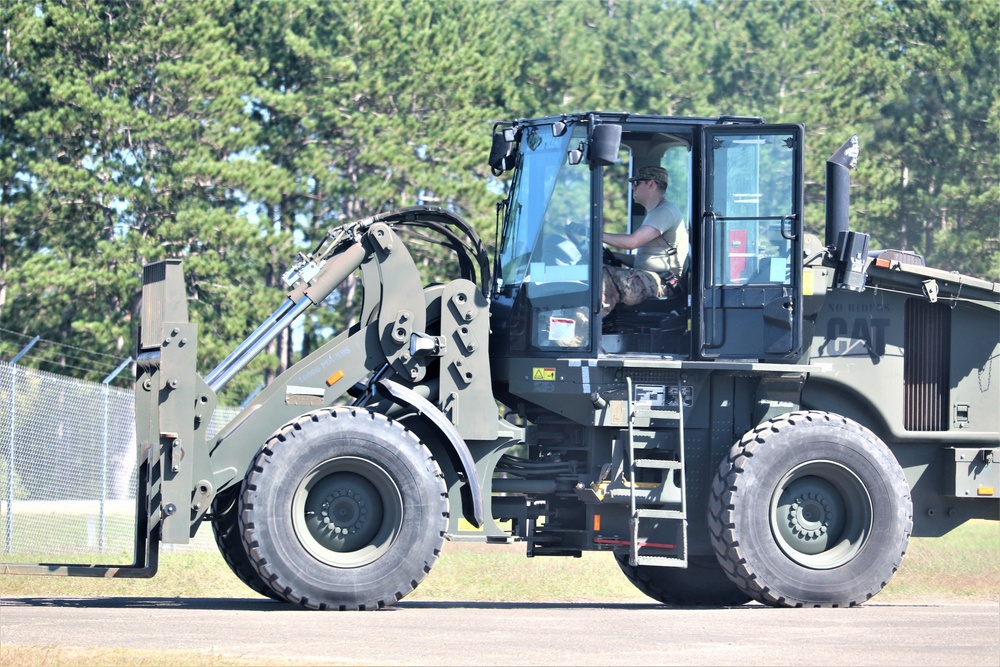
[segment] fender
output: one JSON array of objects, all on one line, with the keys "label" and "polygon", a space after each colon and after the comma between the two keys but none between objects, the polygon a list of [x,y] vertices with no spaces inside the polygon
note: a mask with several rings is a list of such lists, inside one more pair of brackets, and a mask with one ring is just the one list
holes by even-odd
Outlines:
[{"label": "fender", "polygon": [[463,505],[472,509],[472,517],[465,513],[465,518],[478,527],[484,526],[484,515],[480,481],[471,452],[453,424],[437,407],[414,391],[394,381],[384,378],[377,381],[377,390],[382,397],[399,405],[409,407],[427,418],[439,431],[448,447],[449,452],[456,469],[465,475],[465,483],[462,488]]}]

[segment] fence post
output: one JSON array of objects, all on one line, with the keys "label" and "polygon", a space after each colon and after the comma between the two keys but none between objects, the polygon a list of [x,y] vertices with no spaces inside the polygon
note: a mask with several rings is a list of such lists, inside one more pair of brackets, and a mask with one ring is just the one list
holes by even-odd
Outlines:
[{"label": "fence post", "polygon": [[6,553],[13,553],[13,512],[14,490],[15,446],[16,377],[17,373],[17,362],[39,341],[40,337],[36,335],[11,361],[10,420],[7,475],[7,493],[6,500],[7,504],[6,523]]},{"label": "fence post", "polygon": [[104,411],[101,468],[101,492],[99,516],[99,551],[103,554],[106,548],[106,508],[107,490],[109,438],[109,384],[132,360],[131,356],[126,359],[102,381],[103,391],[103,404]]}]

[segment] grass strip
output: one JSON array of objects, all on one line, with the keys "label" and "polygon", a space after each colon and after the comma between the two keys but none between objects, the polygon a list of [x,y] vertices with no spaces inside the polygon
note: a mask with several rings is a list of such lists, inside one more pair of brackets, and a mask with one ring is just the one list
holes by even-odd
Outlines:
[{"label": "grass strip", "polygon": [[[582,558],[524,558],[524,544],[502,545],[448,543],[429,577],[406,600],[506,601],[511,602],[560,601],[612,601],[647,600],[621,574],[610,552],[585,552]],[[899,572],[876,599],[881,603],[933,598],[967,601],[1000,601],[1000,523],[988,521],[971,521],[942,538],[913,538]],[[162,553],[159,573],[152,579],[104,579],[0,575],[0,597],[45,597],[251,598],[259,597],[234,576],[216,551]]]}]

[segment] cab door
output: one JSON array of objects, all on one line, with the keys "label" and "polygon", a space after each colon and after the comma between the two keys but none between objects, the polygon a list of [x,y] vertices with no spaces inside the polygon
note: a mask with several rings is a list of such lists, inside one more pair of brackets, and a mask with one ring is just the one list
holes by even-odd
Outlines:
[{"label": "cab door", "polygon": [[779,360],[799,357],[802,345],[802,312],[803,128],[799,125],[720,125],[704,127],[702,137],[702,175],[700,255],[695,274],[703,297],[700,304],[691,304],[696,311],[697,355],[704,358]]}]

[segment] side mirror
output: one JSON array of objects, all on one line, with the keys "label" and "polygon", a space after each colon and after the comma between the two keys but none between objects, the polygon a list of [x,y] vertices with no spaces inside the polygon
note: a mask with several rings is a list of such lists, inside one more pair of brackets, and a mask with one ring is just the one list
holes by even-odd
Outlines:
[{"label": "side mirror", "polygon": [[494,175],[498,176],[513,167],[516,155],[515,143],[516,132],[514,128],[506,128],[501,131],[494,131],[492,139],[492,143],[488,163]]},{"label": "side mirror", "polygon": [[591,166],[609,166],[617,164],[621,141],[622,126],[613,124],[602,124],[594,127],[590,141],[589,150],[589,162]]}]

